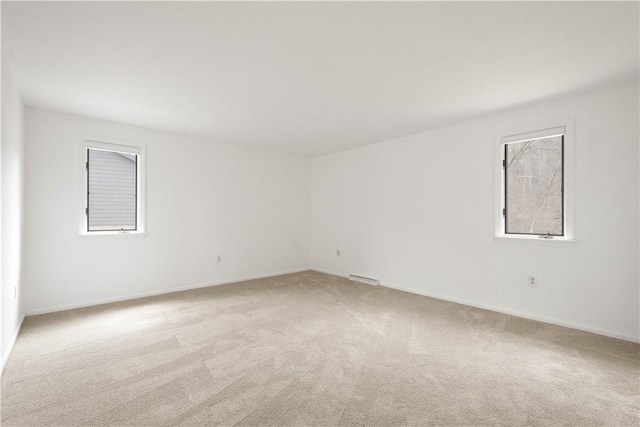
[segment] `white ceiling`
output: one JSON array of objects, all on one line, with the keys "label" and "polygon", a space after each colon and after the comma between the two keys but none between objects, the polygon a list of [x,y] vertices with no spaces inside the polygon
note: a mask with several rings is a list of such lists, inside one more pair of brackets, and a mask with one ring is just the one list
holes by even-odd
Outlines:
[{"label": "white ceiling", "polygon": [[311,156],[333,152],[409,134],[522,105],[614,83],[639,79],[639,2],[494,2],[325,3],[85,2],[2,2],[2,46],[4,59],[9,61],[27,105],[197,136],[217,141],[293,152]]}]

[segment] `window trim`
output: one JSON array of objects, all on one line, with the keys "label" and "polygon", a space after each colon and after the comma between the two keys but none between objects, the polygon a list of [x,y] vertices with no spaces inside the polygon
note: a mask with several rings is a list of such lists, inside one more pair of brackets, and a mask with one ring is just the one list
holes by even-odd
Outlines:
[{"label": "window trim", "polygon": [[[567,118],[537,125],[522,126],[501,132],[496,136],[495,149],[494,208],[494,241],[501,243],[517,243],[544,246],[572,246],[576,243],[574,218],[575,210],[574,188],[575,182],[575,119]],[[543,238],[536,234],[526,234],[506,233],[506,219],[503,213],[505,206],[505,174],[503,160],[505,160],[505,146],[510,143],[546,137],[559,134],[560,129],[563,136],[563,228],[564,236],[552,236],[548,238]]]},{"label": "window trim", "polygon": [[[83,160],[78,163],[81,167],[82,179],[78,181],[84,184],[80,186],[82,195],[78,198],[82,202],[81,216],[79,221],[78,236],[87,236],[126,235],[146,235],[145,209],[146,197],[145,190],[145,185],[146,149],[145,144],[132,141],[82,134],[80,136],[80,146]],[[136,230],[97,230],[89,231],[88,226],[88,217],[87,210],[89,203],[88,196],[89,182],[89,178],[87,166],[89,149],[104,150],[136,155]]]},{"label": "window trim", "polygon": [[[112,149],[91,147],[89,143],[86,149],[86,167],[87,183],[86,206],[85,212],[87,228],[86,229],[86,233],[92,233],[104,231],[121,233],[124,232],[134,232],[138,231],[138,177],[139,173],[138,168],[139,164],[138,162],[140,155],[129,152],[121,151],[117,151]],[[134,229],[123,229],[95,230],[91,230],[89,225],[91,212],[90,207],[90,194],[89,190],[90,186],[90,152],[93,151],[103,151],[113,153],[129,154],[135,156],[135,183],[136,191],[135,196],[136,198],[134,220]]]},{"label": "window trim", "polygon": [[[563,127],[561,131],[559,128],[555,135],[527,138],[521,141],[503,142],[503,156],[502,165],[503,181],[502,192],[503,202],[502,204],[504,220],[504,235],[527,236],[535,236],[539,238],[563,238],[565,235],[565,214],[564,191],[564,165],[565,161],[564,146],[565,131]],[[538,233],[520,233],[508,231],[508,219],[509,215],[508,204],[509,199],[507,189],[509,181],[507,164],[508,156],[508,145],[521,142],[556,137],[561,136],[561,175],[562,179],[561,186],[562,201],[561,210],[561,222],[562,234],[553,234],[547,233],[546,237]]]}]

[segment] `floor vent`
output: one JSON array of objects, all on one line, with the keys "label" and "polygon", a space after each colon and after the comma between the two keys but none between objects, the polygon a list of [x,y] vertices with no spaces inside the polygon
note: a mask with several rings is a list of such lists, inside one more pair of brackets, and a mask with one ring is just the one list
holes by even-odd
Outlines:
[{"label": "floor vent", "polygon": [[367,284],[377,286],[375,285],[379,285],[379,280],[368,277],[352,274],[350,274],[348,278],[349,278],[349,280],[361,282]]}]

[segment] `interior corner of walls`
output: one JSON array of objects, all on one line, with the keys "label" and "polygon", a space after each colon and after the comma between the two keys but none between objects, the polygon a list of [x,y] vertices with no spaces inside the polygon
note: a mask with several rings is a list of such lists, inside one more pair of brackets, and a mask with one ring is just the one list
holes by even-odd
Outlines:
[{"label": "interior corner of walls", "polygon": [[312,267],[311,270],[314,271],[321,273],[327,274],[343,278],[348,278],[349,274],[339,272],[332,270],[327,269],[318,267]]}]

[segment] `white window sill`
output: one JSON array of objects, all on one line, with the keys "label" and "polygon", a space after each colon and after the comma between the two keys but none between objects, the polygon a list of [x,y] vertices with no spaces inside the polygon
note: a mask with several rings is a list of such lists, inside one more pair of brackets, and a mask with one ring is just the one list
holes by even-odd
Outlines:
[{"label": "white window sill", "polygon": [[129,235],[146,236],[147,232],[143,231],[97,231],[93,232],[79,232],[77,236],[83,237],[106,236],[124,236]]},{"label": "white window sill", "polygon": [[558,238],[548,239],[535,236],[511,236],[500,235],[492,237],[496,243],[507,244],[527,245],[532,246],[568,247],[574,247],[578,240]]}]

